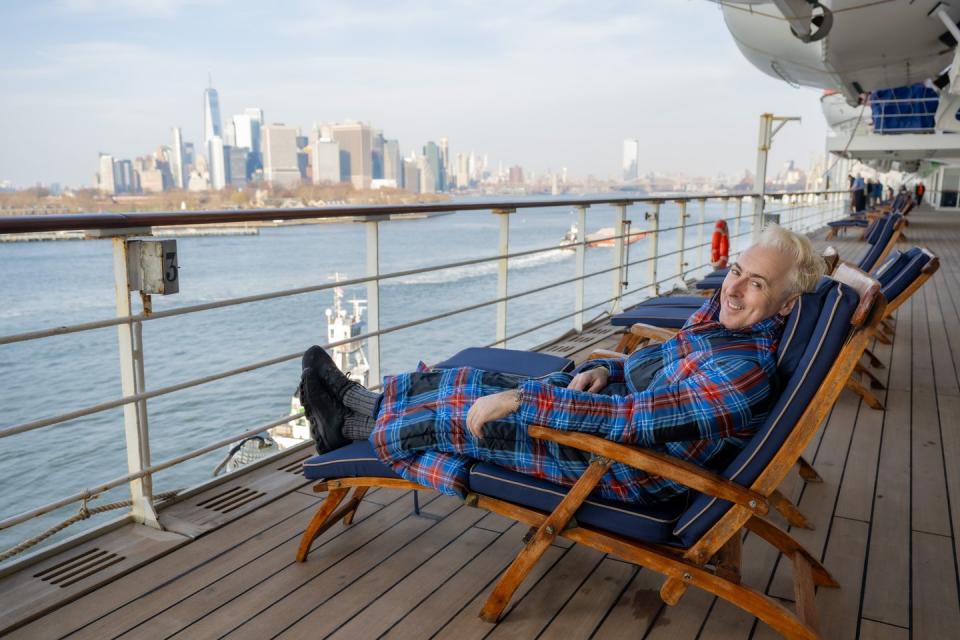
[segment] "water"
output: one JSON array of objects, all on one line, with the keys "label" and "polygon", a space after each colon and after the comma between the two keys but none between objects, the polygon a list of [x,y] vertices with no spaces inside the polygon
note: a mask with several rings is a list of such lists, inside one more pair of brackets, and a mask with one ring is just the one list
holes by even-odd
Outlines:
[{"label": "water", "polygon": [[[351,279],[364,275],[366,231],[362,224],[324,224],[262,229],[260,236],[179,238],[180,294],[153,297],[155,311],[277,290],[328,283],[335,271]],[[305,349],[326,339],[325,309],[332,305],[331,290],[143,323],[146,389],[154,389]],[[0,335],[113,317],[114,307],[111,242],[103,241],[8,243],[0,245]],[[117,409],[0,440],[0,517],[7,517],[127,473],[122,410]],[[0,428],[121,397],[116,328],[109,328],[0,347]],[[156,463],[286,415],[299,377],[299,361],[294,360],[148,401],[152,461]],[[383,222],[380,226],[381,273],[496,255],[499,235],[498,217],[484,210],[420,220]],[[496,297],[496,261],[382,281],[381,290],[381,329]],[[383,374],[411,369],[419,361],[436,362],[467,346],[488,344],[495,340],[495,304],[381,338]],[[553,247],[576,219],[570,208],[521,210],[511,216],[511,252]],[[555,249],[511,260],[509,292],[522,292],[575,276],[575,251]],[[570,283],[509,302],[508,336],[574,310],[574,285]],[[189,486],[207,479],[225,452],[217,451],[156,475],[153,485],[156,492]],[[74,505],[0,533],[0,551],[76,512]],[[508,343],[511,348],[530,348],[573,327],[571,317]],[[611,297],[612,275],[604,272],[587,280],[586,306]],[[587,233],[613,225],[614,209],[606,205],[589,208]],[[587,251],[587,273],[611,267],[612,248],[592,248]],[[638,300],[649,270],[646,264],[631,268],[627,301]],[[643,214],[650,207],[639,205],[627,209],[635,231],[649,228]],[[677,225],[677,207],[666,204],[661,211],[660,228]],[[652,245],[647,238],[630,246],[631,261],[648,256]],[[660,278],[677,273],[677,256],[658,262]],[[677,249],[676,231],[660,235],[660,253]],[[709,248],[688,250],[686,260],[693,266],[709,258]],[[723,203],[708,203],[705,217],[710,222],[724,215]],[[128,498],[125,486],[107,493],[100,502]],[[365,286],[347,288],[346,298],[365,298]],[[688,232],[687,246],[698,243],[697,229]],[[695,222],[700,212],[695,203],[688,210]],[[749,223],[748,207],[744,208],[743,231]],[[600,307],[585,314],[588,319],[603,311]],[[712,224],[703,233],[709,243]]]}]

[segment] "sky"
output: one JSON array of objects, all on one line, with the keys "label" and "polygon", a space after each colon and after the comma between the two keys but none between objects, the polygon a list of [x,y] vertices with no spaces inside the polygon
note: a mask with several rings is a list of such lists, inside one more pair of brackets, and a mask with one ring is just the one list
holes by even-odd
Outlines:
[{"label": "sky", "polygon": [[804,166],[823,152],[826,130],[816,89],[794,88],[755,69],[738,52],[717,5],[706,0],[583,1],[543,0],[346,1],[288,0],[281,2],[234,0],[5,0],[0,6],[0,178],[20,187],[53,182],[74,186],[93,185],[99,151],[130,160],[172,143],[171,127],[182,127],[185,141],[199,141],[202,118],[202,94],[210,77],[219,94],[224,123],[247,107],[262,107],[267,122],[299,126],[306,134],[315,123],[348,120],[366,121],[398,141],[404,156],[445,135],[452,153],[488,153],[492,166],[518,164],[537,173],[566,167],[571,177],[618,177],[624,138],[641,140],[640,171],[684,172],[690,175],[739,175],[755,166],[759,115],[766,111],[803,118],[778,133],[771,154],[771,174],[788,158]]}]

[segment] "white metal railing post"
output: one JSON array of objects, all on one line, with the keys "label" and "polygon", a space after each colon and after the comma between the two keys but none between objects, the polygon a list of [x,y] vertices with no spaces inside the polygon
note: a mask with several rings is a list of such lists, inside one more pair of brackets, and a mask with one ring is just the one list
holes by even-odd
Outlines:
[{"label": "white metal railing post", "polygon": [[698,256],[698,268],[706,263],[704,256],[705,250],[705,245],[706,199],[704,198],[699,200],[699,224],[698,243],[699,247]]},{"label": "white metal railing post", "polygon": [[[142,336],[140,322],[132,323],[117,324],[122,393],[125,397],[144,392]],[[146,401],[142,400],[135,403],[123,404],[124,426],[128,468],[130,473],[138,473],[151,466]],[[132,315],[128,266],[127,236],[112,237],[116,311],[117,317],[128,317]],[[135,521],[157,529],[161,529],[153,504],[151,475],[129,481],[131,499],[131,512]]]},{"label": "white metal railing post", "polygon": [[648,232],[651,236],[651,241],[649,269],[649,283],[652,287],[654,296],[660,295],[660,287],[658,281],[659,237],[659,224],[660,202],[653,204],[653,212],[646,212],[646,219],[650,221]]},{"label": "white metal railing post", "polygon": [[[385,217],[367,218],[366,227],[366,276],[372,279],[367,282],[367,332],[375,334],[380,331],[379,312],[379,222]],[[379,385],[381,381],[381,347],[379,335],[373,335],[367,338],[368,350],[367,359],[369,367],[368,383],[375,385]]]},{"label": "white metal railing post", "polygon": [[493,213],[499,216],[499,254],[501,258],[498,262],[498,274],[497,297],[501,299],[497,304],[496,323],[496,347],[506,348],[507,320],[507,307],[508,303],[505,299],[508,294],[508,258],[506,257],[509,253],[509,226],[510,216],[515,209],[492,209]]},{"label": "white metal railing post", "polygon": [[614,205],[615,212],[615,219],[614,226],[616,239],[614,243],[613,259],[611,307],[611,314],[620,313],[624,282],[624,250],[625,242],[624,235],[626,227],[626,205],[619,203]]},{"label": "white metal railing post", "polygon": [[583,205],[575,206],[577,213],[576,225],[577,223],[576,253],[575,257],[576,265],[575,302],[574,330],[578,333],[582,332],[583,328],[583,321],[584,295],[585,288],[584,275],[586,271],[585,262],[586,251],[585,240],[586,214],[587,206]]},{"label": "white metal railing post", "polygon": [[685,282],[685,271],[684,267],[688,264],[685,260],[685,243],[686,221],[687,215],[686,213],[687,203],[686,199],[678,201],[679,213],[679,229],[678,272],[681,282]]}]

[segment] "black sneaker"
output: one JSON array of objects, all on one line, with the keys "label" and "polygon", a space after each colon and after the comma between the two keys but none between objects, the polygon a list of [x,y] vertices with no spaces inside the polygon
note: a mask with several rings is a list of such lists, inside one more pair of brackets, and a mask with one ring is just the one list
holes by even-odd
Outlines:
[{"label": "black sneaker", "polygon": [[324,349],[315,345],[306,351],[302,360],[303,369],[314,369],[326,384],[328,389],[332,392],[335,398],[342,399],[349,388],[358,383],[350,379],[342,372]]},{"label": "black sneaker", "polygon": [[346,414],[346,409],[340,401],[336,399],[322,379],[314,369],[308,368],[303,370],[299,391],[299,397],[309,423],[311,435],[315,441],[318,453],[322,454],[345,445],[350,441],[342,435],[343,420]]}]

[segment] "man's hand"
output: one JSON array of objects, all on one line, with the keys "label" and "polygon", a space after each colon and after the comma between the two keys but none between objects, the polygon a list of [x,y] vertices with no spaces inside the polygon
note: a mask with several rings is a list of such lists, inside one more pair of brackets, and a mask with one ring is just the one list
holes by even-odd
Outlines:
[{"label": "man's hand", "polygon": [[584,391],[592,393],[596,393],[608,384],[609,372],[605,367],[598,367],[576,374],[568,385],[568,388],[577,391]]},{"label": "man's hand", "polygon": [[467,426],[470,432],[477,438],[482,438],[482,428],[487,422],[501,419],[518,409],[518,393],[515,389],[502,392],[478,398],[470,408],[467,415]]}]

